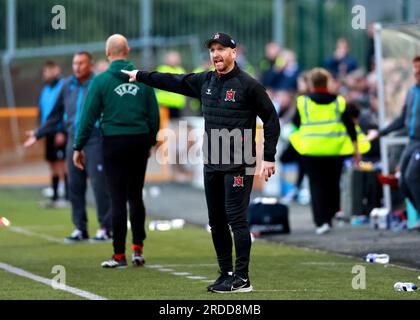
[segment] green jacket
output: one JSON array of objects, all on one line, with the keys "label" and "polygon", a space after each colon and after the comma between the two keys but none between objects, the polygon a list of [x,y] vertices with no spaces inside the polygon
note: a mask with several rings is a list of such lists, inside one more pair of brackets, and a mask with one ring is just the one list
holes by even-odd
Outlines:
[{"label": "green jacket", "polygon": [[159,110],[154,90],[150,87],[141,83],[128,83],[128,76],[121,72],[122,69],[129,70],[134,70],[134,66],[131,62],[124,60],[118,60],[111,63],[110,67],[104,72],[94,78],[90,87],[81,113],[78,131],[73,148],[75,150],[81,150],[87,142],[95,125],[95,123],[99,118],[102,133],[104,136],[127,135],[150,134],[150,146],[155,145],[160,122]]}]

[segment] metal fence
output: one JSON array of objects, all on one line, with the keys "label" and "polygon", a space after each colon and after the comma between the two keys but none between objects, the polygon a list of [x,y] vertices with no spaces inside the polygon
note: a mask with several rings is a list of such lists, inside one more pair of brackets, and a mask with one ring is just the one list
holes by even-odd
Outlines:
[{"label": "metal fence", "polygon": [[5,24],[6,18],[6,0],[0,0],[0,45],[0,51],[5,49],[6,45],[6,22]]},{"label": "metal fence", "polygon": [[[264,45],[270,41],[280,42],[284,47],[294,50],[297,54],[299,64],[303,70],[320,65],[334,50],[335,42],[338,37],[345,37],[349,40],[352,52],[362,66],[366,66],[367,34],[366,30],[354,30],[351,26],[352,15],[351,10],[354,5],[361,4],[369,9],[368,13],[376,19],[415,18],[414,6],[419,4],[412,0],[278,0],[155,0],[61,0],[60,4],[66,9],[66,30],[54,30],[50,24],[54,15],[51,11],[52,7],[57,4],[56,0],[0,0],[0,55],[15,42],[16,51],[13,57],[21,59],[14,66],[37,57],[45,58],[51,54],[53,58],[68,56],[81,49],[99,52],[103,55],[104,40],[112,33],[122,33],[129,38],[135,54],[142,54],[135,63],[147,68],[151,68],[161,63],[164,50],[174,47],[183,53],[183,65],[189,71],[196,67],[202,55],[208,55],[201,43],[215,31],[224,31],[232,34],[240,44],[244,45],[249,62],[257,68],[264,53]],[[25,67],[26,75],[13,69],[10,76],[17,87],[21,81],[39,80],[39,73],[35,74]],[[0,75],[0,106],[12,104],[5,93],[4,80],[8,81],[6,71]],[[8,25],[11,17],[9,7],[13,2],[15,9],[15,33]],[[16,105],[25,104],[34,97],[30,95],[27,100],[17,101]]]}]

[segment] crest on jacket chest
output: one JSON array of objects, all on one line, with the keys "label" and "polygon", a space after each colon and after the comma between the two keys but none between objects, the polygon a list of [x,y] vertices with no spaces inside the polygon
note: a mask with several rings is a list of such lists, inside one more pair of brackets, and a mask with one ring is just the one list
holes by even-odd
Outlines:
[{"label": "crest on jacket chest", "polygon": [[225,100],[226,102],[230,101],[231,102],[235,102],[235,97],[236,91],[235,91],[231,89],[227,91],[226,90],[226,95]]}]

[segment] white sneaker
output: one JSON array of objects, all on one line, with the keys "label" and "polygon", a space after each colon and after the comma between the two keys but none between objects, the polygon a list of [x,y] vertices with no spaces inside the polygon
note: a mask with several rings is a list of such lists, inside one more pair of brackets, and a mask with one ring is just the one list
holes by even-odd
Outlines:
[{"label": "white sneaker", "polygon": [[65,238],[64,241],[66,243],[70,243],[86,241],[89,239],[87,232],[82,232],[81,230],[75,229],[71,234],[71,235]]},{"label": "white sneaker", "polygon": [[94,238],[91,240],[94,241],[103,242],[112,241],[112,236],[111,232],[105,229],[99,229],[96,234]]},{"label": "white sneaker", "polygon": [[329,232],[331,229],[330,225],[327,223],[325,223],[321,226],[316,228],[315,232],[317,235],[321,235]]}]

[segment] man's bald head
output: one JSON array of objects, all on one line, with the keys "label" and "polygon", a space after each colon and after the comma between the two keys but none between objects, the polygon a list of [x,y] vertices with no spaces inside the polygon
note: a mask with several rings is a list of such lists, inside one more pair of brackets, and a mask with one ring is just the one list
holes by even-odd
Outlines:
[{"label": "man's bald head", "polygon": [[107,39],[106,44],[106,54],[110,59],[123,58],[127,58],[128,55],[130,50],[129,48],[127,39],[123,36],[119,34],[114,34]]}]

